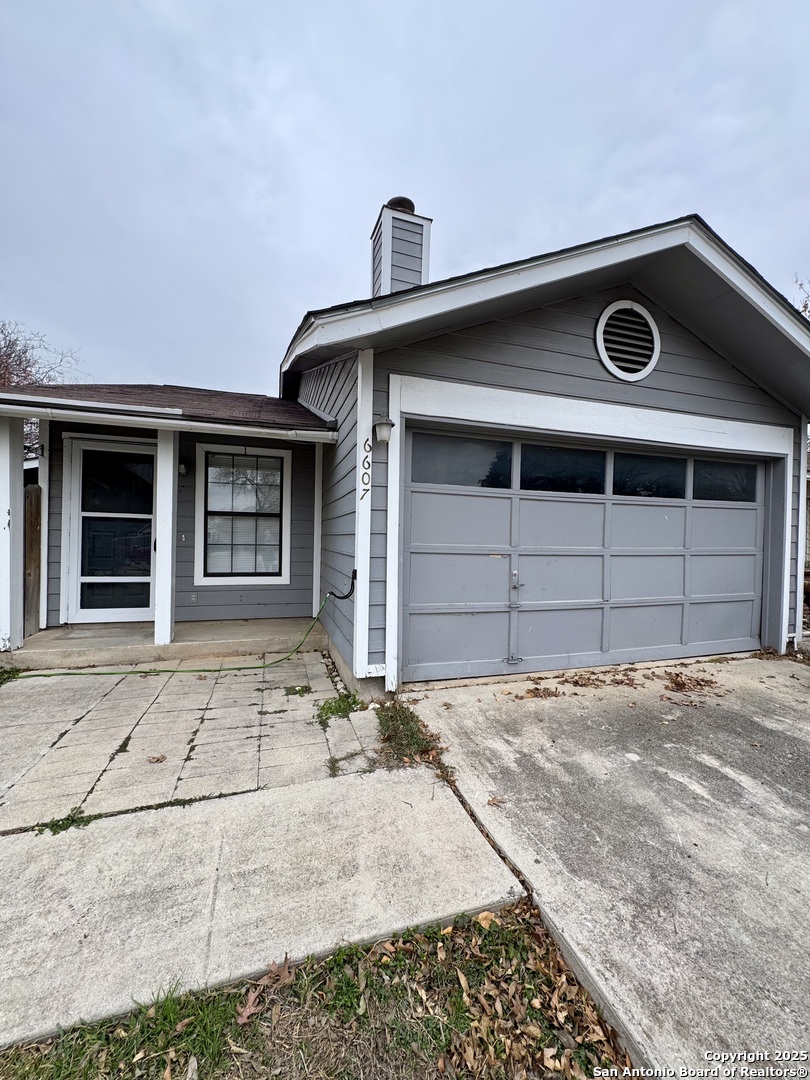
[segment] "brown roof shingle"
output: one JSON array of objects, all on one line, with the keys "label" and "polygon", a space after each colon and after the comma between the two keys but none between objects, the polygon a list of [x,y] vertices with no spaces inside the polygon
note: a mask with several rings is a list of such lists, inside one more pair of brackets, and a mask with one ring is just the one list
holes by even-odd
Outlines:
[{"label": "brown roof shingle", "polygon": [[11,386],[0,388],[0,396],[15,395],[68,399],[89,407],[121,404],[156,410],[177,409],[184,419],[292,430],[326,430],[331,426],[299,403],[268,396],[172,385],[138,384],[94,384]]}]

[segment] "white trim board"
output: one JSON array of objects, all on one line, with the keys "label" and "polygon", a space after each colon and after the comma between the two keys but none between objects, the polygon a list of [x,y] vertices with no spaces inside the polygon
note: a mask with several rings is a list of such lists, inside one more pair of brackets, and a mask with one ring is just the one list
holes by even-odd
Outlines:
[{"label": "white trim board", "polygon": [[39,424],[39,436],[41,451],[38,461],[38,483],[41,489],[40,556],[40,605],[39,624],[41,629],[47,628],[49,571],[48,561],[49,545],[50,452],[50,438],[49,421],[43,419]]},{"label": "white trim board", "polygon": [[353,646],[353,673],[356,678],[366,678],[368,671],[370,585],[370,561],[373,429],[373,351],[360,350],[357,360],[357,411],[356,444],[355,501],[355,567],[357,571],[354,602]]},{"label": "white trim board", "polygon": [[788,639],[792,464],[794,432],[792,428],[728,420],[623,405],[543,395],[407,376],[389,375],[389,415],[395,424],[388,450],[386,614],[386,689],[395,690],[399,683],[399,662],[401,562],[400,525],[402,489],[403,418],[456,421],[516,432],[528,431],[535,435],[564,434],[588,439],[599,438],[693,451],[725,451],[786,460],[786,551],[782,553],[788,567],[783,583],[780,650],[784,651]]},{"label": "white trim board", "polygon": [[323,444],[316,444],[315,451],[315,464],[314,493],[313,558],[312,613],[313,617],[317,616],[321,603],[321,563],[322,555],[321,551],[322,535],[323,501]]},{"label": "white trim board", "polygon": [[801,426],[799,473],[799,498],[797,532],[797,583],[795,637],[797,643],[803,639],[803,576],[805,563],[808,556],[807,537],[807,504],[810,493],[808,489],[808,469],[807,465],[808,443],[808,418],[803,415]]},{"label": "white trim board", "polygon": [[[285,586],[290,584],[291,557],[292,451],[283,449],[273,449],[261,446],[244,445],[196,443],[195,479],[194,584],[199,587],[216,586],[222,588],[230,586]],[[281,554],[281,574],[276,576],[221,576],[204,574],[204,551],[206,531],[205,520],[205,452],[257,455],[265,457],[277,457],[282,458]]]}]

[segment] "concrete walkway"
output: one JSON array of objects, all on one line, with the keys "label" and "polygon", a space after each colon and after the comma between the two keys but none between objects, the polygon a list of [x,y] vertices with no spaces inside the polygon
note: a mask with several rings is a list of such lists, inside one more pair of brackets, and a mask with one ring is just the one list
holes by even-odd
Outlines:
[{"label": "concrete walkway", "polygon": [[[317,705],[336,693],[320,652],[308,652],[259,670],[229,670],[241,664],[262,665],[264,656],[181,662],[178,674],[146,675],[140,666],[120,675],[89,674],[19,679],[0,687],[0,833],[62,818],[77,806],[85,815],[116,812],[181,800],[284,786],[368,769],[374,763],[364,753],[376,740],[377,724],[373,709],[348,719],[332,719],[325,731],[316,720]],[[188,668],[213,669],[207,673],[188,672]]]},{"label": "concrete walkway", "polygon": [[460,912],[493,908],[519,895],[517,882],[481,836],[452,793],[423,768],[329,778],[177,807],[110,817],[56,835],[28,833],[0,837],[0,1044],[45,1036],[82,1018],[88,1021],[120,1013],[170,987],[203,987],[258,973],[270,963],[330,951],[340,943],[381,939],[412,925],[446,920]]},{"label": "concrete walkway", "polygon": [[456,771],[459,789],[500,847],[529,880],[541,910],[575,970],[629,1041],[634,1064],[667,1069],[710,1067],[706,1053],[757,1051],[770,1053],[806,1050],[810,1023],[810,712],[810,667],[786,660],[741,659],[724,663],[694,662],[579,671],[543,677],[419,690],[413,707],[450,747],[446,758]]}]

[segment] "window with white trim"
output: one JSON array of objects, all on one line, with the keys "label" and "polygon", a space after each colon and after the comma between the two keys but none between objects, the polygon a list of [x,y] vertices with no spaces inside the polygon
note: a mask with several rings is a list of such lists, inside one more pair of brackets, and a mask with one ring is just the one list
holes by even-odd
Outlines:
[{"label": "window with white trim", "polygon": [[197,584],[217,581],[223,584],[286,584],[289,580],[290,507],[289,476],[290,452],[223,445],[198,445],[195,580]]}]

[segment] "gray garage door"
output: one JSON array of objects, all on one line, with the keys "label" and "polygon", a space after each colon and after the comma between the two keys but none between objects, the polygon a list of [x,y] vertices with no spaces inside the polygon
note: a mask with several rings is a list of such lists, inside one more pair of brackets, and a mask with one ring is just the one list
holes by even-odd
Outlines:
[{"label": "gray garage door", "polygon": [[409,434],[404,535],[403,679],[412,680],[492,674],[740,651],[759,648],[764,517],[763,466],[737,458],[671,456],[650,452],[479,438],[416,431]]}]

